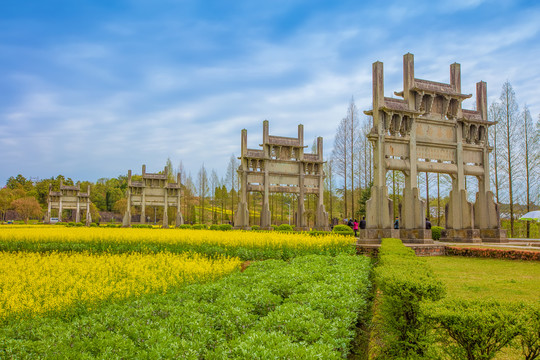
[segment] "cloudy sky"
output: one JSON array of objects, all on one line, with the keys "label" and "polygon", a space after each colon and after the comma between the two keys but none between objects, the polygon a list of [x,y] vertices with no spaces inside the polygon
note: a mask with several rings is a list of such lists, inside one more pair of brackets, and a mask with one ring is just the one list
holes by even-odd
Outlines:
[{"label": "cloudy sky", "polygon": [[248,129],[248,145],[255,148],[262,142],[262,120],[270,119],[270,134],[295,137],[298,123],[304,124],[306,143],[310,145],[315,136],[324,136],[326,156],[331,152],[334,134],[352,96],[361,110],[370,108],[371,99],[371,64],[378,60],[384,62],[386,96],[402,89],[402,55],[408,52],[415,54],[415,77],[449,83],[449,65],[454,62],[461,63],[463,92],[474,94],[476,81],[487,81],[489,101],[497,101],[504,81],[510,80],[521,106],[527,103],[535,120],[540,112],[540,4],[535,1],[495,1],[467,0],[415,1],[393,0],[369,3],[357,0],[327,1],[309,0],[235,1],[147,0],[2,0],[0,4],[0,187],[10,177],[20,173],[27,177],[46,178],[62,174],[75,180],[89,180],[126,174],[129,168],[139,173],[143,162],[151,173],[161,170],[169,156],[175,166],[181,161],[194,176],[202,164],[223,176],[231,154],[239,155],[241,129]]}]

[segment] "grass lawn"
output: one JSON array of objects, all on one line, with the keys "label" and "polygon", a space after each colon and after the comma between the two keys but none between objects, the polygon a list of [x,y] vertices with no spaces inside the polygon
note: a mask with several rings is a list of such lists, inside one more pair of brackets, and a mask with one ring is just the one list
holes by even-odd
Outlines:
[{"label": "grass lawn", "polygon": [[540,301],[540,263],[532,261],[503,260],[479,258],[435,256],[426,258],[436,274],[444,283],[447,289],[447,297],[468,299],[472,298],[485,299],[494,299],[504,301]]},{"label": "grass lawn", "polygon": [[[447,290],[446,298],[477,299],[493,299],[501,301],[540,301],[540,263],[533,261],[524,261],[461,257],[441,256],[425,257],[433,269],[437,277],[443,281]],[[495,360],[517,360],[523,358],[519,349],[508,347],[496,355]]]}]

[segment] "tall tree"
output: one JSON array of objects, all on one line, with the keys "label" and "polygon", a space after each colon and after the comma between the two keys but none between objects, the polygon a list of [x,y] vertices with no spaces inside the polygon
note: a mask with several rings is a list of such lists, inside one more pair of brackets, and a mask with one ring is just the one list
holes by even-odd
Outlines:
[{"label": "tall tree", "polygon": [[515,93],[510,83],[507,81],[503,84],[503,88],[500,96],[501,118],[502,121],[499,130],[503,140],[500,145],[501,149],[500,156],[506,166],[500,168],[507,178],[508,194],[508,199],[510,214],[510,232],[512,237],[514,234],[514,183],[513,183],[519,161],[519,154],[516,150],[516,146],[520,141],[519,137],[521,136],[518,123],[519,112]]},{"label": "tall tree", "polygon": [[220,184],[218,176],[215,170],[216,169],[212,169],[210,179],[211,197],[212,213],[211,220],[214,225],[217,221],[217,216],[215,212],[216,197],[216,190],[219,189]]},{"label": "tall tree", "polygon": [[333,207],[334,203],[334,197],[335,197],[334,193],[335,189],[334,170],[334,161],[335,160],[331,159],[324,164],[325,179],[324,183],[327,194],[326,198],[328,203],[326,205],[329,210],[331,222],[334,217]]},{"label": "tall tree", "polygon": [[[500,126],[496,125],[491,127],[489,134],[490,139],[490,144],[493,148],[492,155],[492,159],[491,174],[493,177],[493,182],[495,186],[495,192],[496,202],[499,203],[499,178],[498,174],[499,172],[498,153],[499,149],[497,135],[497,129]],[[497,123],[501,121],[501,113],[500,104],[496,103],[490,104],[488,116],[490,120]]]},{"label": "tall tree", "polygon": [[165,167],[167,171],[168,182],[175,182],[175,175],[173,166],[170,157],[168,157],[166,162],[166,166]]},{"label": "tall tree", "polygon": [[237,174],[238,162],[234,154],[232,154],[227,168],[227,176],[226,174],[227,185],[230,186],[231,200],[231,210],[232,216],[231,220],[234,219],[234,196],[236,189],[238,178]]},{"label": "tall tree", "polygon": [[348,218],[347,194],[348,188],[347,184],[348,176],[348,156],[349,142],[347,118],[343,118],[340,123],[336,132],[332,154],[332,158],[334,162],[336,173],[343,181],[343,187],[342,191],[344,204],[344,209],[343,217]]},{"label": "tall tree", "polygon": [[204,163],[203,164],[198,172],[197,181],[199,197],[200,217],[200,223],[203,224],[205,223],[204,209],[205,207],[205,199],[208,194],[209,189],[208,182],[208,178]]},{"label": "tall tree", "polygon": [[[522,113],[523,125],[524,132],[522,144],[523,148],[521,152],[524,156],[525,177],[526,189],[526,208],[527,212],[531,211],[531,205],[532,203],[531,196],[533,189],[536,189],[536,178],[533,173],[538,166],[538,159],[536,155],[538,143],[535,144],[535,130],[530,112],[526,104]],[[526,237],[530,239],[530,222],[527,220],[526,229]]]},{"label": "tall tree", "polygon": [[355,183],[355,176],[356,176],[354,164],[355,164],[355,158],[357,157],[358,147],[358,111],[353,97],[351,100],[347,110],[348,135],[349,139],[348,148],[349,163],[350,167],[351,201],[351,217],[355,218],[355,203],[354,199]]}]

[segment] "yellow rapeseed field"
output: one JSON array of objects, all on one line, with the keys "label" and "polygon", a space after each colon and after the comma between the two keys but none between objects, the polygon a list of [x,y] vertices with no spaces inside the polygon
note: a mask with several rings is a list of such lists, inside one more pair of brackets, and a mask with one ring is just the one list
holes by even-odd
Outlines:
[{"label": "yellow rapeseed field", "polygon": [[[149,293],[164,292],[169,288],[185,283],[211,280],[229,273],[240,267],[241,261],[237,258],[220,257],[213,259],[209,259],[197,254],[188,253],[177,255],[165,252],[154,254],[128,253],[124,254],[111,254],[105,253],[98,255],[86,253],[59,252],[43,253],[20,252],[16,253],[0,252],[0,320],[12,315],[34,316],[51,311],[61,311],[74,306],[83,306],[90,309],[100,301],[119,299]],[[51,238],[60,233],[55,229],[38,229]],[[71,234],[82,234],[90,229],[59,229]]]},{"label": "yellow rapeseed field", "polygon": [[152,243],[156,244],[217,245],[228,247],[269,248],[289,248],[293,249],[314,248],[325,248],[350,245],[354,243],[355,238],[332,234],[324,236],[311,236],[307,234],[270,232],[195,230],[185,229],[154,229],[71,227],[56,226],[40,227],[16,227],[2,226],[0,230],[0,242],[23,241],[27,243],[66,242],[77,242],[137,244]]}]

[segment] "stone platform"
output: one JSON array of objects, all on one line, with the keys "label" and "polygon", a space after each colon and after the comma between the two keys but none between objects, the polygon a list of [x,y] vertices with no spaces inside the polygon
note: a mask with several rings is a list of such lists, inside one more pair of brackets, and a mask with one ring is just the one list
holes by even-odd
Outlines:
[{"label": "stone platform", "polygon": [[[408,243],[404,243],[404,245],[414,250],[417,256],[441,256],[446,254],[445,249],[447,245],[435,242],[431,244],[422,244]],[[377,256],[379,247],[381,246],[380,241],[379,244],[365,244],[357,243],[356,247],[357,251],[357,254],[364,254],[370,256]]]}]

